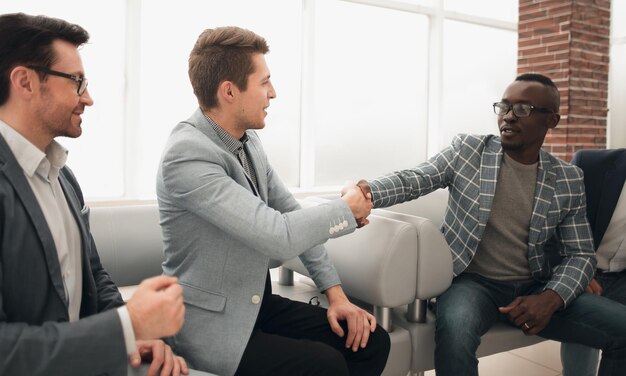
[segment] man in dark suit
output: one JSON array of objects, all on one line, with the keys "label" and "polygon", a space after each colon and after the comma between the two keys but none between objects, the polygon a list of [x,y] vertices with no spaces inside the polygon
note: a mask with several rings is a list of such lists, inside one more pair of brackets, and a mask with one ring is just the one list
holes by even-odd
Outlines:
[{"label": "man in dark suit", "polygon": [[[583,170],[585,188],[587,200],[587,217],[591,226],[598,264],[596,272],[587,289],[588,292],[604,296],[618,303],[626,304],[626,185],[626,149],[615,149],[611,150],[582,150],[576,153],[572,162]],[[599,350],[573,343],[562,343],[561,352],[564,376],[580,376],[595,375],[598,365],[598,354]]]},{"label": "man in dark suit", "polygon": [[87,208],[77,181],[65,163],[67,152],[54,138],[59,136],[78,137],[81,133],[81,116],[86,106],[92,105],[82,64],[77,48],[88,40],[89,34],[80,26],[44,16],[31,16],[19,13],[0,15],[0,359],[0,375],[126,375],[129,354],[131,365],[138,367],[142,356],[154,358],[148,374],[154,375],[162,367],[162,374],[188,372],[183,359],[173,355],[170,348],[157,338],[174,334],[181,328],[184,315],[182,291],[175,278],[164,276],[155,277],[142,282],[132,299],[125,306],[118,290],[101,264],[89,228]]}]

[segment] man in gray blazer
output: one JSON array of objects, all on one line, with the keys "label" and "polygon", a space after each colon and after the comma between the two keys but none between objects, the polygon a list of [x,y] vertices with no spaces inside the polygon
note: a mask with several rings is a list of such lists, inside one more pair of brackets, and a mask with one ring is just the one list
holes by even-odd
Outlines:
[{"label": "man in gray blazer", "polygon": [[[166,256],[163,268],[166,274],[178,276],[183,289],[186,308],[185,325],[171,343],[195,368],[223,375],[301,374],[314,375],[379,375],[385,366],[390,344],[388,335],[375,321],[373,316],[350,303],[341,288],[339,278],[322,244],[329,239],[350,233],[358,226],[355,219],[364,220],[369,215],[371,204],[357,187],[349,187],[343,198],[303,210],[270,166],[255,130],[264,128],[267,107],[275,95],[264,56],[269,51],[264,39],[250,31],[234,27],[205,30],[197,40],[189,59],[189,74],[200,108],[188,119],[175,127],[165,147],[157,178],[157,191]],[[268,269],[271,259],[286,260],[298,256],[302,260],[319,289],[325,293],[329,301],[328,310],[272,295]]]},{"label": "man in gray blazer", "polygon": [[65,164],[67,150],[54,140],[57,136],[78,137],[81,133],[81,116],[86,106],[92,105],[82,64],[77,48],[88,40],[89,34],[81,27],[61,20],[40,16],[35,17],[19,13],[0,15],[0,360],[0,375],[126,375],[130,354],[131,366],[138,367],[142,356],[153,358],[148,374],[173,374],[188,373],[184,360],[173,355],[171,349],[157,338],[175,334],[182,325],[184,314],[182,291],[175,278],[164,276],[155,277],[142,282],[131,300],[125,305],[117,288],[101,264],[89,227],[89,209],[85,205],[80,187],[71,171]]}]

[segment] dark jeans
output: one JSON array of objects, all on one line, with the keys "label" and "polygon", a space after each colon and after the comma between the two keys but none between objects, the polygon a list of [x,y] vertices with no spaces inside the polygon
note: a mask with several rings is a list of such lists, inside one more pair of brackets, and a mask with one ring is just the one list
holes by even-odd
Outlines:
[{"label": "dark jeans", "polygon": [[[506,320],[507,316],[499,313],[498,308],[508,305],[517,296],[540,294],[543,290],[544,284],[533,281],[527,282],[502,282],[467,273],[461,275],[454,279],[451,287],[438,298],[437,305],[435,364],[437,376],[454,375],[478,375],[478,363],[476,352],[482,336],[499,320]],[[626,306],[595,295],[583,294],[568,305],[566,309],[555,312],[547,326],[539,335],[545,338],[563,342],[579,343],[604,350],[600,368],[599,375],[623,375],[626,368]]]},{"label": "dark jeans", "polygon": [[[277,295],[267,294],[264,299],[254,330],[243,355],[236,374],[243,375],[380,375],[385,367],[390,347],[390,341],[387,332],[379,326],[370,336],[367,347],[356,352],[345,348],[345,334],[343,339],[332,332],[326,316],[326,309],[300,302],[290,300]],[[346,322],[340,322],[346,334],[347,332]]]}]

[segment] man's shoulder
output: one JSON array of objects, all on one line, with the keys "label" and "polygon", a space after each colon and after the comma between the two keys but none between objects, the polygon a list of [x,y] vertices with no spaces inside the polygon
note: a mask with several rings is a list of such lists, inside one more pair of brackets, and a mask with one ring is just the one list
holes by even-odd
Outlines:
[{"label": "man's shoulder", "polygon": [[459,134],[454,136],[451,144],[452,148],[462,151],[481,152],[485,150],[491,150],[495,152],[501,150],[501,146],[499,138],[494,135]]},{"label": "man's shoulder", "polygon": [[478,134],[468,134],[460,133],[454,136],[453,142],[459,142],[465,144],[471,145],[475,145],[495,143],[500,144],[499,137],[491,134],[484,135]]},{"label": "man's shoulder", "polygon": [[[178,155],[181,153],[186,154],[186,153],[201,149],[205,150],[218,147],[215,141],[206,135],[202,130],[198,128],[198,124],[191,121],[191,119],[188,119],[177,124],[172,130],[166,142],[164,150],[165,155],[169,152]],[[207,127],[207,131],[211,131]]]},{"label": "man's shoulder", "polygon": [[541,158],[543,163],[548,162],[551,170],[555,173],[558,181],[575,182],[579,182],[582,184],[583,177],[583,173],[581,168],[555,156],[543,150],[541,152]]}]

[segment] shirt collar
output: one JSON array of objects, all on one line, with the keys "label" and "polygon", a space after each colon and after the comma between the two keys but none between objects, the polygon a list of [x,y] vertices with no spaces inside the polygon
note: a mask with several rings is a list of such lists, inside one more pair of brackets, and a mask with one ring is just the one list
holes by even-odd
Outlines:
[{"label": "shirt collar", "polygon": [[26,175],[32,178],[36,173],[46,180],[55,179],[58,175],[58,171],[64,167],[67,159],[68,151],[55,140],[50,143],[46,149],[45,153],[40,150],[33,144],[13,128],[4,122],[0,120],[0,134],[3,136],[16,159]]},{"label": "shirt collar", "polygon": [[243,136],[240,140],[238,140],[232,136],[225,130],[221,127],[205,114],[204,115],[206,119],[222,141],[226,145],[228,149],[231,153],[236,154],[242,149],[244,144],[248,141],[248,136],[245,132]]}]

